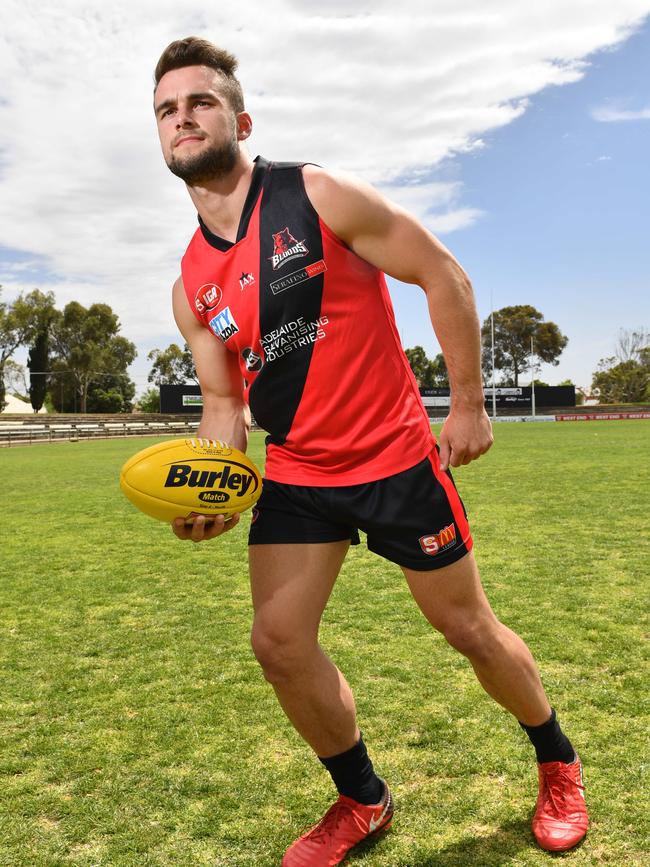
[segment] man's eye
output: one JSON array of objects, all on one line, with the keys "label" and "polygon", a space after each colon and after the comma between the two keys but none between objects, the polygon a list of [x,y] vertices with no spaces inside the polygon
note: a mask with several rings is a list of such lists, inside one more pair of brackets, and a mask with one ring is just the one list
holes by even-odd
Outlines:
[{"label": "man's eye", "polygon": [[173,112],[173,110],[172,108],[168,108],[162,112],[161,117],[163,118],[167,116]]}]

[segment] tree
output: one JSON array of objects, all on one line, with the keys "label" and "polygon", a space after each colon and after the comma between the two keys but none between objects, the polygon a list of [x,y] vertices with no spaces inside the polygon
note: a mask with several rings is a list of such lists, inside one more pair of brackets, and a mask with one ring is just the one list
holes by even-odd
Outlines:
[{"label": "tree", "polygon": [[106,413],[113,414],[129,411],[125,404],[123,396],[119,390],[115,389],[106,389],[90,386],[87,401],[87,411],[93,413]]},{"label": "tree", "polygon": [[419,387],[422,388],[430,387],[430,362],[423,347],[418,345],[412,348],[405,349],[405,353],[412,371]]},{"label": "tree", "polygon": [[24,366],[16,362],[11,359],[7,359],[4,365],[4,382],[6,391],[9,391],[22,397],[27,393],[27,386]]},{"label": "tree", "polygon": [[48,379],[46,373],[49,369],[49,334],[51,325],[57,314],[54,304],[54,296],[52,292],[43,293],[36,289],[32,295],[32,322],[33,334],[28,355],[28,366],[30,373],[30,384],[29,389],[30,401],[34,412],[38,412],[43,405],[47,391]]},{"label": "tree", "polygon": [[22,341],[22,335],[12,310],[6,303],[0,301],[0,413],[6,405],[5,394],[5,366],[7,361]]},{"label": "tree", "polygon": [[[77,399],[81,413],[87,412],[88,396],[91,385],[100,390],[105,376],[126,377],[127,368],[137,355],[135,345],[118,334],[120,327],[119,320],[108,305],[100,303],[94,304],[87,309],[78,302],[74,301],[65,306],[63,313],[58,314],[52,323],[51,338],[54,355],[51,368],[61,374],[69,374],[64,378],[69,381],[61,383],[58,392],[69,394],[72,384],[75,412]],[[52,389],[52,395],[55,405],[57,398],[57,388]]]},{"label": "tree", "polygon": [[48,378],[45,374],[49,365],[49,336],[46,330],[37,335],[28,354],[28,367],[30,371],[30,380],[29,391],[30,401],[34,412],[38,412],[43,405],[47,391],[48,383]]},{"label": "tree", "polygon": [[160,393],[158,388],[148,388],[140,397],[137,402],[137,405],[140,411],[147,413],[156,413],[160,412]]},{"label": "tree", "polygon": [[630,359],[617,363],[617,357],[601,359],[598,371],[594,373],[591,387],[600,389],[600,399],[602,403],[634,403],[650,401],[650,345],[637,351],[638,360]]},{"label": "tree", "polygon": [[[502,372],[508,382],[518,387],[519,374],[531,363],[531,337],[534,349],[533,357],[543,362],[555,365],[559,364],[559,357],[568,342],[568,338],[562,334],[555,323],[544,321],[543,314],[530,305],[518,305],[505,307],[494,312],[494,337],[495,369]],[[483,323],[481,331],[483,352],[482,365],[486,381],[492,381],[491,317],[488,317]]]},{"label": "tree", "polygon": [[631,360],[640,361],[639,354],[650,345],[650,334],[645,328],[631,329],[625,329],[621,328],[619,334],[616,345],[615,355],[619,362],[623,362]]},{"label": "tree", "polygon": [[443,355],[440,353],[432,360],[428,358],[423,347],[418,345],[412,348],[406,349],[405,353],[417,382],[420,388],[448,387],[449,384],[447,371]]},{"label": "tree", "polygon": [[148,380],[156,385],[169,384],[186,384],[189,380],[199,384],[193,361],[192,354],[186,342],[182,351],[177,344],[173,343],[164,350],[155,349],[148,353],[147,358],[153,362],[152,368],[148,376]]},{"label": "tree", "polygon": [[54,297],[52,293],[42,293],[38,289],[26,294],[20,293],[11,305],[0,301],[0,412],[5,407],[4,369],[6,362],[20,345],[28,344],[34,337],[40,325],[44,308],[52,308]]},{"label": "tree", "polygon": [[106,372],[97,381],[90,384],[87,399],[87,411],[93,413],[112,413],[131,412],[136,389],[135,384],[131,381],[126,373],[111,374]]},{"label": "tree", "polygon": [[449,387],[449,378],[445,360],[442,353],[438,353],[431,362],[432,368],[432,375],[434,387]]}]

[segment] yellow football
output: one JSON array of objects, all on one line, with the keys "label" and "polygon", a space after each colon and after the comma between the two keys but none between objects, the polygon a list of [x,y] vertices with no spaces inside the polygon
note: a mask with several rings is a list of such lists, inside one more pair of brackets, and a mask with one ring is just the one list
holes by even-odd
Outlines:
[{"label": "yellow football", "polygon": [[243,452],[219,441],[197,438],[169,440],[152,446],[137,453],[123,465],[120,476],[120,487],[128,499],[145,514],[168,523],[181,516],[190,523],[196,515],[224,515],[228,517],[251,508],[259,497],[262,489],[262,478],[256,466]]}]

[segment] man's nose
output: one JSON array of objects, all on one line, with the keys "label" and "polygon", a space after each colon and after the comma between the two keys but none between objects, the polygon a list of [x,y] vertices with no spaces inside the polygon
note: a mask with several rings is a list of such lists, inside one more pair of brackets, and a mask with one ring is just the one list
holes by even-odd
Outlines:
[{"label": "man's nose", "polygon": [[179,106],[178,108],[176,120],[176,128],[179,129],[195,125],[195,122],[188,107]]}]

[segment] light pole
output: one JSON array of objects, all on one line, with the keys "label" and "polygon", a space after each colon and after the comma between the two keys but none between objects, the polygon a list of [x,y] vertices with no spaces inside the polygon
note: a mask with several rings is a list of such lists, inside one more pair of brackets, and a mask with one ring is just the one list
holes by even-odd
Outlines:
[{"label": "light pole", "polygon": [[531,334],[531,363],[530,361],[531,369],[531,385],[532,391],[531,395],[532,399],[532,417],[535,418],[535,413],[536,409],[535,404],[535,382],[534,378],[535,374],[534,361],[534,347],[533,338]]},{"label": "light pole", "polygon": [[494,316],[492,296],[492,291],[491,293],[491,348],[492,370],[492,417],[496,419],[496,397],[495,374],[495,357],[494,334]]}]

